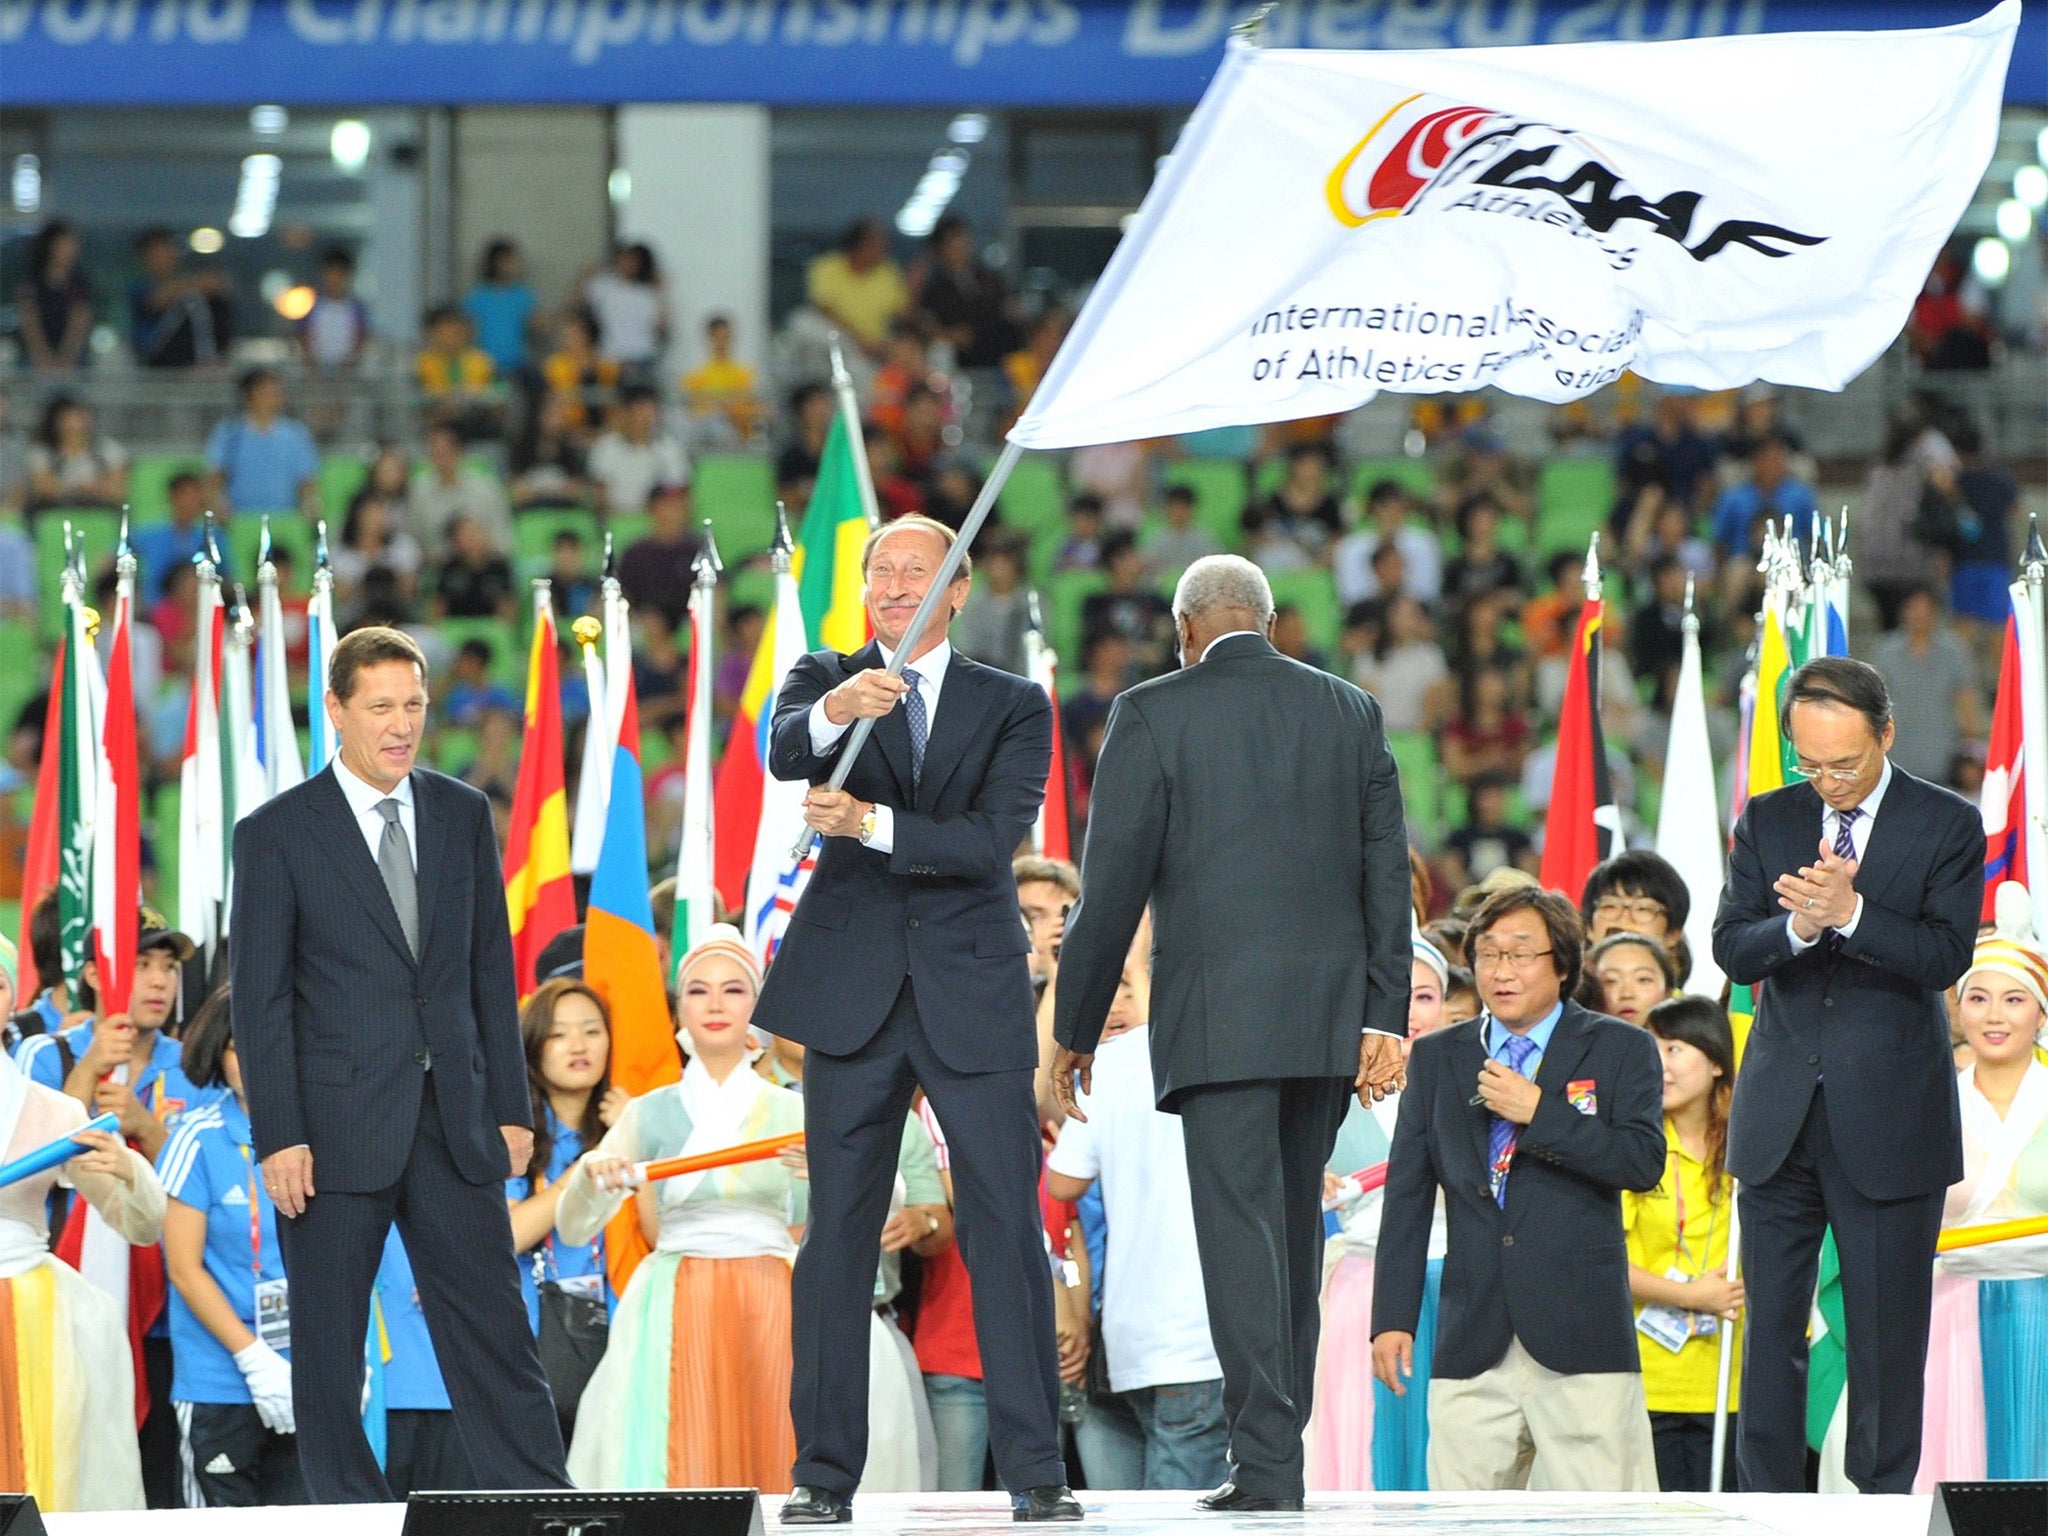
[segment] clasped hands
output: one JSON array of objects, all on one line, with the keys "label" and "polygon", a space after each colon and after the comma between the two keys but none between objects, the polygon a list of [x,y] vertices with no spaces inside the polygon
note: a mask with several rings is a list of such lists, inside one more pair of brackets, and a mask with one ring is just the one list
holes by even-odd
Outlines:
[{"label": "clasped hands", "polygon": [[1804,943],[1815,942],[1825,930],[1847,926],[1855,917],[1858,898],[1853,883],[1860,861],[1838,855],[1824,837],[1819,844],[1820,859],[1817,865],[1804,866],[1796,873],[1782,875],[1773,883],[1779,906],[1791,915],[1792,929]]}]

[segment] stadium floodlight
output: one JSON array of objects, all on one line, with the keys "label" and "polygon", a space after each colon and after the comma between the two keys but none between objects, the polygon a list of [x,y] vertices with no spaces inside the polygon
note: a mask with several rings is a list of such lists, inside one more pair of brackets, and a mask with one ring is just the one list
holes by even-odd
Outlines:
[{"label": "stadium floodlight", "polygon": [[2039,165],[2025,165],[2015,172],[2012,183],[2013,196],[2037,213],[2048,205],[2048,170]]},{"label": "stadium floodlight", "polygon": [[1997,237],[1984,237],[1977,242],[1972,252],[1972,269],[1976,277],[1987,286],[1995,288],[2002,285],[2009,274],[2011,265],[2011,253],[2005,242]]},{"label": "stadium floodlight", "polygon": [[39,157],[32,153],[23,153],[16,156],[12,166],[11,197],[13,211],[22,214],[33,214],[39,211],[42,200],[42,179]]},{"label": "stadium floodlight", "polygon": [[368,124],[356,119],[340,119],[331,128],[329,144],[331,157],[337,168],[348,174],[359,173],[367,163],[372,145],[372,133]]},{"label": "stadium floodlight", "polygon": [[317,297],[314,289],[309,285],[299,284],[287,288],[274,299],[274,307],[281,317],[290,322],[296,322],[303,319],[312,311]]},{"label": "stadium floodlight", "polygon": [[2036,144],[2037,161],[2048,167],[2048,125],[2044,125],[2037,135]]},{"label": "stadium floodlight", "polygon": [[930,234],[958,191],[972,158],[963,149],[943,149],[932,156],[925,171],[895,220],[898,231],[910,238],[923,238]]},{"label": "stadium floodlight", "polygon": [[2000,202],[1996,210],[1995,222],[1998,232],[2005,240],[2017,243],[2025,240],[2031,231],[2033,222],[2032,213],[2026,203],[2014,198]]},{"label": "stadium floodlight", "polygon": [[615,208],[624,207],[631,199],[633,187],[632,173],[624,167],[617,167],[610,172],[607,181],[607,192],[610,201]]},{"label": "stadium floodlight", "polygon": [[281,181],[282,161],[276,154],[262,153],[248,156],[243,160],[235,206],[228,224],[229,232],[240,238],[249,239],[259,238],[268,232],[276,209]]},{"label": "stadium floodlight", "polygon": [[977,145],[986,139],[989,129],[989,119],[985,114],[974,112],[958,114],[949,124],[947,135],[951,143],[967,146]]},{"label": "stadium floodlight", "polygon": [[225,241],[222,232],[217,228],[210,226],[200,226],[192,231],[188,241],[190,249],[196,254],[205,255],[215,254],[223,249]]},{"label": "stadium floodlight", "polygon": [[263,104],[252,107],[249,114],[249,121],[252,132],[263,137],[279,137],[288,129],[290,120],[288,111],[283,105]]}]

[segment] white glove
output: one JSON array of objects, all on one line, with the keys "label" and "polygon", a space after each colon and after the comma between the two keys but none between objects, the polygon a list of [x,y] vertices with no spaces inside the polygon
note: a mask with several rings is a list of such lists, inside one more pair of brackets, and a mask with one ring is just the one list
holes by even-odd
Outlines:
[{"label": "white glove", "polygon": [[233,1362],[241,1372],[249,1389],[253,1404],[263,1424],[274,1433],[290,1435],[295,1433],[290,1363],[268,1344],[258,1340],[234,1355]]}]

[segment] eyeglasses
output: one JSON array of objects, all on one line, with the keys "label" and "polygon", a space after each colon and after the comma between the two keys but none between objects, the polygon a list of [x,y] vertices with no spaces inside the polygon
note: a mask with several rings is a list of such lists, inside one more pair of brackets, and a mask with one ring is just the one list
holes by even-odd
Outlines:
[{"label": "eyeglasses", "polygon": [[1554,954],[1552,949],[1537,951],[1524,949],[1504,950],[1481,946],[1473,952],[1474,970],[1481,972],[1494,972],[1504,962],[1517,971],[1528,969],[1537,960]]},{"label": "eyeglasses", "polygon": [[1810,781],[1824,779],[1839,786],[1852,786],[1863,776],[1864,768],[1813,767],[1803,763],[1794,764],[1792,771],[1796,777]]},{"label": "eyeglasses", "polygon": [[1608,917],[1626,917],[1645,921],[1666,916],[1668,910],[1665,904],[1652,898],[1635,898],[1605,897],[1596,902],[1593,910],[1596,915]]}]

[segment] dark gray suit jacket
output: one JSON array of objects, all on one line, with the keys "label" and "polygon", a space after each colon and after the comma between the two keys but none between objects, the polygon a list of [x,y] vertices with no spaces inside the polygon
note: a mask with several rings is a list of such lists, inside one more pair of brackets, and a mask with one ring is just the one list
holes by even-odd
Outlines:
[{"label": "dark gray suit jacket", "polygon": [[1865,908],[1851,937],[1825,932],[1817,946],[1795,954],[1772,882],[1817,860],[1825,807],[1811,784],[1800,782],[1750,800],[1737,825],[1714,931],[1714,957],[1734,982],[1757,987],[1756,1012],[1733,1095],[1727,1157],[1729,1169],[1747,1185],[1775,1175],[1799,1135],[1818,1082],[1827,1081],[1826,1113],[1831,1139],[1852,1185],[1870,1200],[1895,1200],[1945,1189],[1964,1175],[1957,1083],[1943,994],[1966,970],[1972,957],[1983,888],[1984,830],[1977,810],[1958,795],[1915,778],[1895,765],[1854,882]]},{"label": "dark gray suit jacket", "polygon": [[302,1143],[314,1152],[316,1187],[363,1194],[395,1184],[413,1149],[428,1051],[448,1153],[465,1179],[482,1185],[510,1174],[501,1125],[531,1125],[531,1109],[518,1019],[508,914],[489,802],[469,785],[423,768],[413,771],[421,957],[415,961],[368,844],[330,767],[267,803],[235,827],[232,932],[232,1025],[259,1157]]},{"label": "dark gray suit jacket", "polygon": [[1155,915],[1150,1027],[1156,1087],[1163,1108],[1188,1087],[1235,1081],[1356,1075],[1362,1030],[1405,1035],[1411,961],[1409,876],[1401,792],[1376,701],[1350,683],[1283,657],[1260,636],[1219,640],[1198,664],[1120,695],[1112,711],[1092,791],[1082,894],[1064,933],[1057,990],[1055,1038],[1078,1053],[1095,1050],[1136,928],[1149,901]]}]

